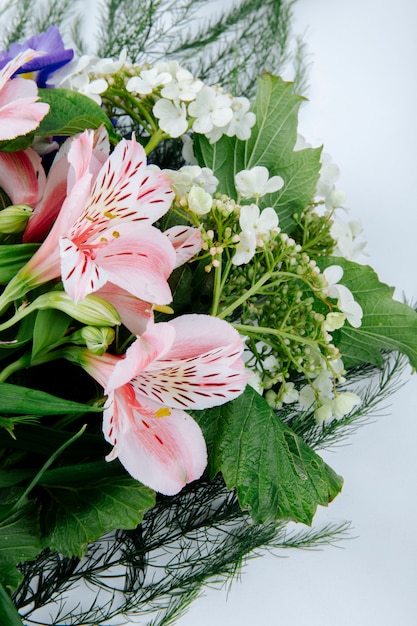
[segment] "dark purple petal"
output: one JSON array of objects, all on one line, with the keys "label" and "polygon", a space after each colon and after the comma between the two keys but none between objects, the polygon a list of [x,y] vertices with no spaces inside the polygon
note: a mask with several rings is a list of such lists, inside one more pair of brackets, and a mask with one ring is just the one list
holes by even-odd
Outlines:
[{"label": "dark purple petal", "polygon": [[22,66],[15,74],[34,72],[38,72],[36,80],[39,87],[45,87],[47,79],[52,73],[72,60],[74,53],[72,49],[65,49],[64,44],[58,29],[56,26],[51,26],[46,32],[35,35],[22,44],[16,43],[11,44],[8,51],[4,51],[0,52],[0,69],[20,53],[30,48],[34,50],[46,52],[45,54],[31,60]]}]

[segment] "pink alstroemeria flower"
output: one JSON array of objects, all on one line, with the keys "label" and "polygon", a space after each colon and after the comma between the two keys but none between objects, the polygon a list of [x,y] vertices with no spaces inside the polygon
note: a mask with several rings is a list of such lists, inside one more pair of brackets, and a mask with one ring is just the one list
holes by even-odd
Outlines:
[{"label": "pink alstroemeria flower", "polygon": [[34,130],[39,126],[40,122],[50,110],[47,103],[38,102],[38,88],[34,81],[20,77],[10,78],[21,66],[42,53],[28,50],[21,53],[9,62],[0,72],[0,140],[10,140]]},{"label": "pink alstroemeria flower", "polygon": [[200,232],[197,228],[179,225],[170,228],[164,232],[174,247],[176,254],[176,260],[175,267],[178,267],[191,260],[194,255],[198,253],[201,249],[203,241]]},{"label": "pink alstroemeria flower", "polygon": [[202,409],[223,404],[235,398],[243,392],[248,379],[242,358],[243,340],[229,323],[206,315],[184,315],[165,323],[150,323],[145,333],[130,346],[124,358],[107,354],[100,357],[84,351],[78,360],[85,370],[103,386],[108,397],[103,417],[103,430],[106,440],[114,446],[106,460],[118,459],[132,476],[148,486],[167,495],[174,495],[187,483],[200,477],[206,466],[206,446],[199,426],[184,410],[189,409]]},{"label": "pink alstroemeria flower", "polygon": [[76,302],[110,282],[143,300],[159,304],[166,304],[171,301],[171,294],[167,280],[175,265],[175,251],[167,237],[151,224],[168,210],[173,196],[169,183],[161,171],[147,166],[145,153],[141,145],[134,139],[121,141],[96,175],[91,170],[95,161],[93,151],[94,131],[85,131],[74,139],[68,153],[69,168],[68,178],[69,192],[54,224],[46,239],[31,259],[9,284],[0,298],[0,309],[13,300],[39,285],[61,277],[66,292]]}]

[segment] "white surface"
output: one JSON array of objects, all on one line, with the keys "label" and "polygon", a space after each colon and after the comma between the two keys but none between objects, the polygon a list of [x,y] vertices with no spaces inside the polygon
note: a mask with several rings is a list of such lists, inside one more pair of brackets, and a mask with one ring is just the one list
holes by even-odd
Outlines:
[{"label": "white surface", "polygon": [[[269,555],[250,561],[243,570],[241,580],[233,583],[230,591],[209,589],[178,622],[178,626],[231,626],[296,624],[302,626],[415,626],[417,617],[417,486],[417,380],[415,376],[392,399],[386,415],[359,430],[347,446],[326,455],[326,459],[345,479],[344,489],[330,507],[319,511],[315,524],[352,520],[352,539],[343,543],[343,549],[329,547],[319,552],[288,551],[279,555],[289,558],[282,559]],[[417,125],[415,120],[417,41],[415,30],[417,22],[417,3],[413,0],[348,0],[298,0],[295,5],[295,32],[305,34],[311,61],[309,103],[301,112],[301,131],[309,142],[322,143],[341,168],[340,187],[346,191],[351,219],[362,219],[368,243],[369,261],[384,282],[397,286],[398,300],[405,293],[409,299],[417,300],[417,233],[416,168]]]}]

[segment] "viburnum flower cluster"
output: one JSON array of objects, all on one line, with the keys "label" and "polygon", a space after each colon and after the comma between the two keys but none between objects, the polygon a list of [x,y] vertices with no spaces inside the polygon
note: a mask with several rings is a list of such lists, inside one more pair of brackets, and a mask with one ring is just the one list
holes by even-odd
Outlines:
[{"label": "viburnum flower cluster", "polygon": [[[33,133],[25,148],[0,151],[0,187],[10,203],[0,213],[0,229],[4,244],[34,246],[32,253],[10,277],[0,297],[1,331],[6,331],[37,311],[56,310],[69,315],[77,326],[43,352],[11,364],[3,371],[3,380],[23,366],[64,358],[80,366],[102,387],[105,394],[103,432],[113,451],[106,458],[117,458],[134,478],[164,494],[176,494],[185,484],[201,476],[208,461],[203,432],[188,411],[208,409],[236,399],[251,383],[274,409],[288,403],[313,410],[318,422],[344,417],[360,402],[356,394],[337,391],[336,384],[344,381],[342,358],[331,337],[347,322],[355,328],[361,325],[362,310],[347,287],[340,283],[344,270],[335,264],[321,272],[315,260],[306,251],[311,240],[327,250],[338,245],[342,253],[350,246],[332,236],[342,229],[332,218],[339,195],[333,187],[338,170],[325,158],[317,188],[317,206],[323,203],[327,213],[320,218],[312,205],[295,217],[302,236],[299,241],[281,229],[276,208],[290,181],[260,164],[235,170],[228,194],[218,191],[221,181],[209,167],[196,164],[193,154],[184,166],[162,170],[146,158],[165,138],[181,139],[188,155],[194,138],[201,136],[212,146],[224,136],[243,142],[248,140],[257,120],[246,98],[230,96],[217,86],[208,86],[174,61],[139,66],[128,61],[124,53],[116,60],[86,56],[75,60],[71,51],[66,50],[55,27],[27,42],[4,53],[0,81],[0,141]],[[33,79],[16,76],[18,72],[31,72],[50,93],[65,88],[93,101],[101,115],[103,110],[115,121],[127,116],[141,128],[140,142],[133,133],[117,137],[103,125],[55,138],[45,137],[40,123],[50,109]],[[186,276],[190,267],[196,267],[200,283],[207,285],[210,304],[181,309],[177,300],[178,276]],[[131,333],[121,346],[118,340],[119,327]]]}]

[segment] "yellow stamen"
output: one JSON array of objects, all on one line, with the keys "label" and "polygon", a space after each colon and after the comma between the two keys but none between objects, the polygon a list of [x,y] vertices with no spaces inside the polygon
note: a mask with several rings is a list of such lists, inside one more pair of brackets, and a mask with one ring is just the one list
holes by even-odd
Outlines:
[{"label": "yellow stamen", "polygon": [[117,217],[117,215],[116,214],[112,214],[110,211],[106,211],[105,213],[104,211],[104,216],[110,219],[113,219]]},{"label": "yellow stamen", "polygon": [[154,310],[159,312],[169,314],[173,314],[174,312],[174,311],[170,306],[166,305],[156,305],[157,304],[153,305],[153,307]]},{"label": "yellow stamen", "polygon": [[114,238],[116,238],[120,237],[120,233],[117,231],[113,231],[112,235],[113,235]]},{"label": "yellow stamen", "polygon": [[172,415],[171,414],[171,412],[169,408],[167,407],[162,407],[155,412],[155,416],[158,418],[161,418]]}]

